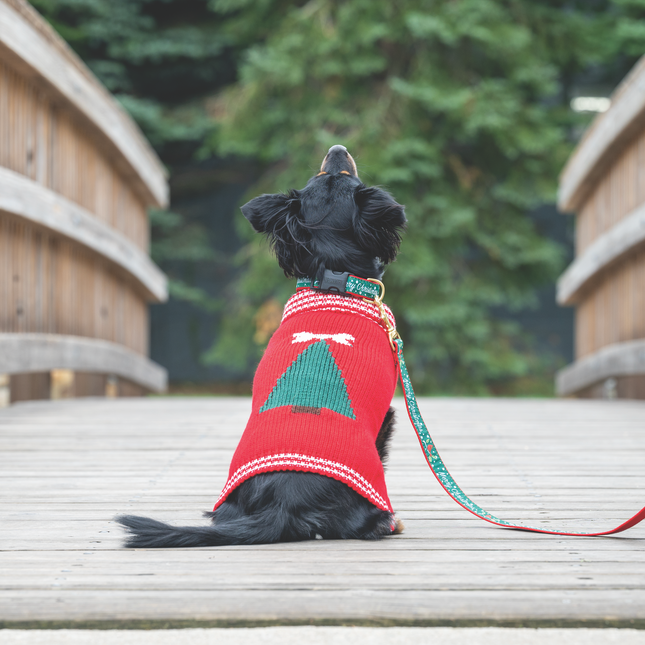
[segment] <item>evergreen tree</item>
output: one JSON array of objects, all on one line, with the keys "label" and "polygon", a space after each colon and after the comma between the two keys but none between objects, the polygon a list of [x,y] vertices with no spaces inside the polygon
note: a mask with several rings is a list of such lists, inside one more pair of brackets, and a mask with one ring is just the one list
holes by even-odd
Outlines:
[{"label": "evergreen tree", "polygon": [[[33,4],[77,53],[138,124],[172,174],[175,167],[190,161],[199,151],[214,123],[209,111],[209,97],[237,79],[237,59],[242,46],[235,35],[227,32],[227,26],[221,15],[212,11],[207,0],[31,0]],[[222,263],[231,261],[230,255],[216,251],[204,225],[175,212],[154,209],[150,214],[152,258],[168,273],[170,297],[185,301],[214,313],[222,307],[219,299],[190,283],[190,271],[181,270],[195,263],[209,263],[215,272]]]},{"label": "evergreen tree", "polygon": [[[499,311],[532,306],[538,286],[553,281],[563,267],[562,251],[542,236],[527,213],[536,205],[553,201],[558,175],[588,116],[575,116],[567,106],[579,79],[615,86],[645,49],[645,2],[638,0],[264,0],[32,0],[134,117],[169,167],[193,157],[232,156],[263,164],[264,172],[250,195],[303,186],[330,145],[344,143],[356,158],[364,182],[385,185],[407,209],[410,226],[399,258],[386,274],[387,302],[395,310],[418,391],[478,392],[507,391],[514,379],[536,369],[536,359],[516,326],[499,317]],[[154,212],[153,217],[153,255],[158,262],[236,262],[243,274],[223,300],[212,298],[186,280],[171,279],[171,294],[213,311],[226,305],[215,344],[206,358],[247,374],[253,370],[278,316],[274,313],[293,291],[266,247],[238,215],[244,247],[235,260],[215,247],[200,226],[172,213]]]},{"label": "evergreen tree", "polygon": [[[572,148],[571,132],[579,121],[569,108],[571,85],[577,74],[618,59],[623,42],[630,41],[630,54],[639,54],[645,41],[642,2],[618,0],[614,3],[529,0],[351,0],[314,0],[303,6],[293,4],[264,43],[249,48],[240,71],[240,80],[221,96],[222,116],[210,143],[217,152],[262,158],[268,169],[254,193],[302,187],[331,144],[343,144],[352,152],[365,183],[385,185],[406,208],[410,231],[404,238],[399,259],[386,273],[387,302],[395,310],[418,391],[491,392],[534,370],[539,362],[515,325],[496,316],[499,309],[516,310],[533,305],[537,286],[553,282],[563,268],[563,251],[540,234],[528,214],[537,205],[554,202],[558,175]],[[242,254],[245,273],[228,298],[235,303],[209,358],[223,362],[231,346],[253,347],[250,337],[240,338],[240,319],[251,321],[267,297],[284,301],[294,289],[282,276],[266,245],[251,239]],[[243,13],[249,10],[246,1],[228,0]],[[621,74],[634,62],[623,57]],[[251,364],[256,358],[250,350],[246,358]]]}]

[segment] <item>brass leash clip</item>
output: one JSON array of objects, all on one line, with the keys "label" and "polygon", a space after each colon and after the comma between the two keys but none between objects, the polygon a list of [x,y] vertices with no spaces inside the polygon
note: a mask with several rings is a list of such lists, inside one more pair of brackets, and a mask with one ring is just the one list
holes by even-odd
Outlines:
[{"label": "brass leash clip", "polygon": [[395,327],[392,323],[385,310],[383,302],[385,291],[385,286],[381,281],[371,278],[367,278],[368,281],[377,285],[380,287],[380,291],[379,295],[375,296],[373,301],[379,309],[379,313],[386,329],[392,350],[396,352],[397,348],[395,341],[401,337]]}]

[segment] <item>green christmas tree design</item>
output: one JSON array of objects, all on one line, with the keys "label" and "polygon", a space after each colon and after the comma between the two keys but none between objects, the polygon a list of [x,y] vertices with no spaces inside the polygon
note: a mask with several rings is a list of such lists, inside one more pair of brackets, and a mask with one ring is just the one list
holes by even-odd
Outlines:
[{"label": "green christmas tree design", "polygon": [[326,341],[322,340],[310,345],[302,352],[297,357],[278,380],[266,401],[260,409],[260,413],[282,406],[291,406],[294,413],[307,413],[320,414],[320,408],[327,408],[352,419],[356,419],[347,391],[346,384]]}]

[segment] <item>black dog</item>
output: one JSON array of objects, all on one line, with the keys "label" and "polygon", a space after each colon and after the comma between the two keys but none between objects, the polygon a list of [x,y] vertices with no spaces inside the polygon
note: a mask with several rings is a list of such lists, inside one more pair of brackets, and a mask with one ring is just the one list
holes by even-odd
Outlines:
[{"label": "black dog", "polygon": [[[243,206],[242,211],[256,231],[266,235],[274,250],[280,266],[288,277],[308,277],[322,280],[326,270],[349,273],[362,278],[380,278],[386,265],[395,258],[406,221],[403,208],[386,192],[376,187],[367,187],[359,180],[354,160],[343,146],[337,145],[331,148],[323,161],[320,173],[310,179],[305,188],[284,194],[261,195]],[[204,514],[212,519],[212,525],[201,527],[176,527],[144,517],[122,516],[115,519],[130,532],[126,543],[127,547],[180,547],[270,543],[315,539],[378,539],[403,529],[390,511],[379,508],[344,482],[316,473],[291,470],[258,473],[239,484],[214,512]],[[389,440],[393,431],[394,410],[389,407],[376,438],[376,449],[381,462],[386,461]]]}]

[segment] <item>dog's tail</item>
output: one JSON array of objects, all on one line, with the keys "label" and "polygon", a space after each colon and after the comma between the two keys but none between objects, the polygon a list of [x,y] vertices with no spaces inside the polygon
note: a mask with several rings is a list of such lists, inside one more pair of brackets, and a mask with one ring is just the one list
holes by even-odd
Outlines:
[{"label": "dog's tail", "polygon": [[265,544],[315,539],[319,536],[325,539],[379,539],[395,531],[393,513],[378,508],[342,482],[314,473],[283,471],[258,474],[242,483],[217,510],[203,514],[213,522],[210,526],[178,527],[144,517],[129,515],[114,518],[129,534],[124,546],[132,548],[159,548]]},{"label": "dog's tail", "polygon": [[[122,515],[114,518],[117,523],[124,527],[129,534],[123,546],[130,548],[168,548],[222,546],[228,545],[272,543],[278,541],[281,531],[261,513],[256,517],[248,517],[219,522],[208,526],[173,526],[150,518],[131,515]],[[205,513],[207,517],[212,513]]]},{"label": "dog's tail", "polygon": [[129,534],[125,543],[125,547],[136,548],[192,547],[201,546],[216,546],[228,544],[225,536],[213,526],[193,527],[177,527],[149,518],[131,515],[116,516],[115,521],[125,528]]}]

